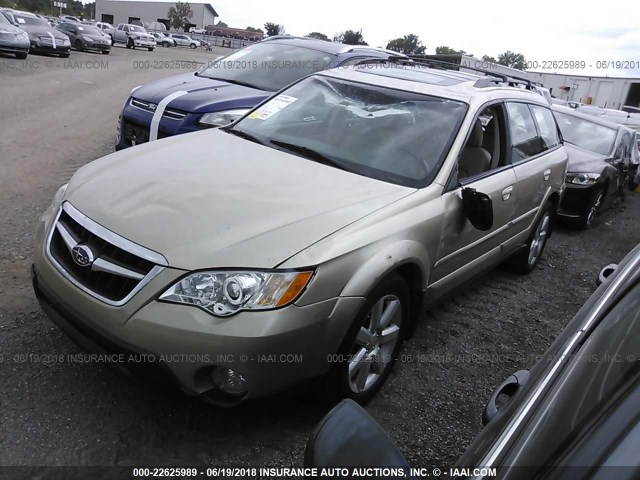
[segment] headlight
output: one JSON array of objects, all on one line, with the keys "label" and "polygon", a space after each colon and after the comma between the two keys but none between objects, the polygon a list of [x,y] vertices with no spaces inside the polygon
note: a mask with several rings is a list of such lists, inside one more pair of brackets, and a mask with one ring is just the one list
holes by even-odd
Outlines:
[{"label": "headlight", "polygon": [[237,120],[251,109],[236,109],[205,114],[199,119],[198,125],[203,128],[219,127],[222,126],[227,125]]},{"label": "headlight", "polygon": [[217,316],[228,316],[243,310],[262,310],[283,307],[293,302],[297,298],[307,285],[312,275],[312,271],[293,272],[211,271],[192,273],[178,282],[162,294],[159,298],[164,301],[197,306]]},{"label": "headlight", "polygon": [[29,40],[29,36],[26,32],[22,32],[18,34],[17,33],[17,38],[21,40]]},{"label": "headlight", "polygon": [[600,174],[594,173],[573,173],[569,172],[566,176],[566,182],[575,184],[584,185],[591,185],[597,183],[600,177]]},{"label": "headlight", "polygon": [[93,43],[94,41],[91,37],[83,35],[84,36],[82,36],[84,40],[88,42]]}]

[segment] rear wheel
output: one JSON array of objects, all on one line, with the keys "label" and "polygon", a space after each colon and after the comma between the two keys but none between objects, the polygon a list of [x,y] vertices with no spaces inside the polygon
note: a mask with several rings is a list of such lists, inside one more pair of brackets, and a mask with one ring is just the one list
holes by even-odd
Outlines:
[{"label": "rear wheel", "polygon": [[59,57],[64,58],[68,58],[70,55],[70,53],[64,53],[59,55],[61,56]]},{"label": "rear wheel", "polygon": [[107,50],[108,51],[103,51],[101,52],[103,55],[107,55],[111,52]]},{"label": "rear wheel", "polygon": [[115,42],[112,35],[109,35],[112,47],[115,43]]},{"label": "rear wheel", "polygon": [[20,53],[15,53],[16,58],[19,59],[26,59],[28,54],[27,52],[22,52]]},{"label": "rear wheel", "polygon": [[148,47],[148,51],[152,52],[154,49],[153,47]]},{"label": "rear wheel", "polygon": [[133,40],[130,38],[129,38],[126,45],[128,47],[126,48],[133,49],[131,48],[135,49],[135,46]]},{"label": "rear wheel", "polygon": [[406,282],[398,274],[392,274],[380,283],[367,297],[366,301],[355,319],[344,340],[327,376],[327,381],[323,395],[332,401],[344,398],[350,398],[362,404],[367,403],[385,382],[394,364],[410,320],[410,294]]},{"label": "rear wheel", "polygon": [[509,259],[507,265],[514,271],[518,273],[526,274],[532,271],[538,262],[544,250],[547,241],[552,231],[553,218],[554,212],[552,203],[548,202],[543,209],[533,230],[527,242],[526,247]]}]

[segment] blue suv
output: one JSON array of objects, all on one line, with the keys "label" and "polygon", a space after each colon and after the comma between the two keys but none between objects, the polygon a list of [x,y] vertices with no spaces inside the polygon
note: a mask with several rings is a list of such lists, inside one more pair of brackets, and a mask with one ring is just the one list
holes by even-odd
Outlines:
[{"label": "blue suv", "polygon": [[224,125],[233,122],[253,107],[280,89],[307,75],[318,71],[346,65],[370,58],[385,58],[402,55],[391,51],[364,46],[356,46],[313,39],[284,36],[276,36],[239,50],[208,65],[199,72],[183,74],[152,82],[134,89],[126,103],[119,119],[116,138],[116,151],[138,144],[165,137]]}]

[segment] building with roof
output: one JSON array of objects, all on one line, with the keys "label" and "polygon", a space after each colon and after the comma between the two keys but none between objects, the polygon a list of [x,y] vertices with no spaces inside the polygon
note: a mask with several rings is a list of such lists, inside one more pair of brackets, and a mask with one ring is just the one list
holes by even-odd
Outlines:
[{"label": "building with roof", "polygon": [[[169,31],[170,27],[168,15],[169,7],[175,6],[176,0],[96,0],[95,19],[115,26],[121,23],[137,24],[145,26],[155,22],[164,24]],[[186,30],[193,26],[201,28],[215,23],[215,19],[218,15],[212,4],[204,0],[188,0],[193,13],[190,24],[186,26]]]},{"label": "building with roof", "polygon": [[482,69],[488,72],[511,77],[521,77],[538,84],[548,89],[553,97],[568,101],[574,101],[610,109],[618,109],[626,105],[636,107],[640,106],[640,78],[574,75],[525,71],[518,70],[478,59],[465,55],[447,55],[425,55],[426,58],[444,61],[459,65],[459,70],[474,73],[474,69]]}]

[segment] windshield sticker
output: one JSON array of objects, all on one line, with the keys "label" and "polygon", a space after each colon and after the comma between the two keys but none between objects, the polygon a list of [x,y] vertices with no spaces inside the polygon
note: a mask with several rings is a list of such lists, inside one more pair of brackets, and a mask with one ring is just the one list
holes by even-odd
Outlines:
[{"label": "windshield sticker", "polygon": [[84,29],[84,28],[80,26],[76,27],[79,29],[77,30],[83,31]]},{"label": "windshield sticker", "polygon": [[297,100],[297,98],[285,95],[279,95],[273,99],[248,116],[248,118],[253,119],[264,120],[275,114],[290,105]]},{"label": "windshield sticker", "polygon": [[16,16],[16,21],[17,19],[18,23],[23,24],[25,24],[25,20],[23,18],[17,17]]}]

